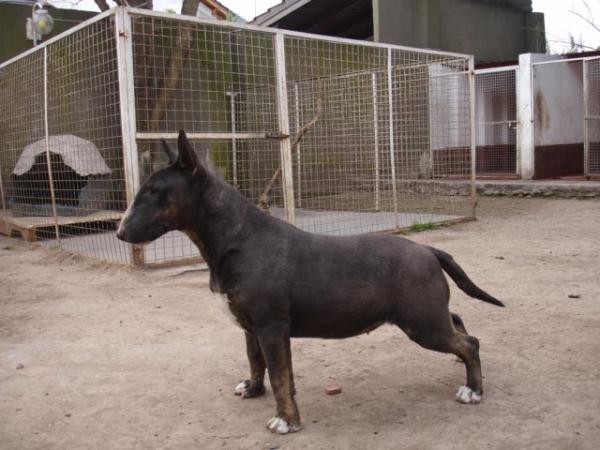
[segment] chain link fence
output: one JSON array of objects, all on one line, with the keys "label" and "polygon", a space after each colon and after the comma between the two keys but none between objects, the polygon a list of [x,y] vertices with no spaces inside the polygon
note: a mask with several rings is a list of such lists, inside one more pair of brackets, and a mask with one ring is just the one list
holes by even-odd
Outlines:
[{"label": "chain link fence", "polygon": [[[307,231],[339,235],[372,232],[395,232],[419,224],[447,223],[473,217],[474,83],[471,57],[304,34],[119,7],[103,14],[0,66],[1,129],[0,162],[2,209],[0,231],[106,261],[139,265],[158,265],[179,263],[200,257],[197,250],[185,235],[174,231],[145,246],[131,246],[115,239],[116,224],[142,182],[154,171],[166,165],[159,139],[174,143],[178,129],[185,129],[200,158],[255,204]],[[293,145],[300,133],[304,138]]]}]

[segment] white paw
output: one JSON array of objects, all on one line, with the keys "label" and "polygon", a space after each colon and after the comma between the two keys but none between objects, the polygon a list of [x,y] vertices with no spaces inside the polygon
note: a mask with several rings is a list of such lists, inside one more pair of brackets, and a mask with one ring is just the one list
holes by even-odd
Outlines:
[{"label": "white paw", "polygon": [[465,404],[476,404],[480,402],[482,398],[482,396],[466,386],[461,386],[458,390],[455,397],[456,401]]},{"label": "white paw", "polygon": [[243,395],[248,387],[248,382],[246,381],[241,381],[234,389],[234,394],[237,395],[243,396]]},{"label": "white paw", "polygon": [[273,433],[281,434],[285,434],[298,431],[301,429],[301,425],[290,425],[285,419],[275,416],[269,420],[267,424],[267,428]]}]

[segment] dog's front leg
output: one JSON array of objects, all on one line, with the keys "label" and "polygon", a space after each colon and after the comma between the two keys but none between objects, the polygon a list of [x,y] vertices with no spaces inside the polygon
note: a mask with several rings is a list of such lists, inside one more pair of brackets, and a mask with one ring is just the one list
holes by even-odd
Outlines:
[{"label": "dog's front leg", "polygon": [[288,330],[277,328],[270,328],[257,334],[259,343],[264,355],[269,375],[270,382],[273,389],[277,405],[277,415],[267,422],[268,429],[274,433],[285,434],[301,430],[300,415],[294,397],[295,393],[291,361],[290,339]]},{"label": "dog's front leg", "polygon": [[246,341],[246,347],[250,368],[250,379],[240,382],[236,387],[234,391],[235,395],[240,395],[243,399],[256,397],[265,394],[264,379],[266,365],[262,351],[257,338],[253,335],[247,332],[245,333]]}]

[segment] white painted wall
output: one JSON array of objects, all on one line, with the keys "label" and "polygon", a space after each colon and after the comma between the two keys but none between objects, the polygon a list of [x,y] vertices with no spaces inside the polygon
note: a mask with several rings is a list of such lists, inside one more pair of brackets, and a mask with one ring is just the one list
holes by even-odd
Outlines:
[{"label": "white painted wall", "polygon": [[518,165],[517,171],[523,179],[533,179],[534,171],[535,140],[534,119],[533,69],[532,64],[536,62],[546,61],[558,59],[555,55],[537,54],[522,54],[519,58],[519,68],[516,81],[517,91],[517,119],[518,123],[517,134],[517,151],[518,157],[517,161]]},{"label": "white painted wall", "polygon": [[539,146],[583,143],[583,84],[582,61],[569,61],[565,60],[558,63],[539,65],[533,65],[534,89],[535,146]]}]

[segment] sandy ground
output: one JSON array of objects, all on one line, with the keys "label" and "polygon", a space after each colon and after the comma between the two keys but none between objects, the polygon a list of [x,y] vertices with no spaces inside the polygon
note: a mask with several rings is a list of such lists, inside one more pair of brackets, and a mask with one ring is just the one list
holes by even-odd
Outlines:
[{"label": "sandy ground", "polygon": [[[130,448],[261,449],[490,449],[600,449],[600,201],[481,199],[480,221],[410,236],[450,251],[476,282],[508,304],[503,310],[469,298],[453,286],[451,309],[461,314],[470,333],[480,338],[485,390],[484,401],[475,407],[454,402],[455,389],[464,382],[464,369],[453,357],[420,349],[392,326],[383,327],[368,335],[342,341],[296,340],[293,345],[298,400],[305,427],[302,432],[282,437],[270,434],[264,426],[275,410],[271,392],[259,399],[241,400],[232,394],[233,386],[248,375],[242,333],[229,322],[209,293],[206,273],[143,272],[104,266],[0,237],[0,447],[4,449],[126,449]],[[322,388],[333,380],[344,388],[340,395],[326,396]]]}]

